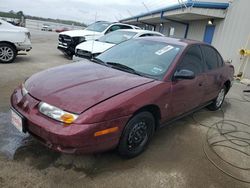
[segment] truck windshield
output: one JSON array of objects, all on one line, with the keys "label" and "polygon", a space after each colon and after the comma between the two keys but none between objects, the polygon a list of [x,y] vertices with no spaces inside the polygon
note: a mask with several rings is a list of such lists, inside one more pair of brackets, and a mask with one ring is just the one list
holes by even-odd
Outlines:
[{"label": "truck windshield", "polygon": [[94,23],[88,26],[86,29],[87,30],[98,32],[101,32],[105,30],[111,23],[107,22],[98,22]]}]

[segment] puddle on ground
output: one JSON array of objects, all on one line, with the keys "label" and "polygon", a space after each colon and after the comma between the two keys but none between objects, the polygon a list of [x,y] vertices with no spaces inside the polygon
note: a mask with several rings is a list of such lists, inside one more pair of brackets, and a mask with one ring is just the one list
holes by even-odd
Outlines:
[{"label": "puddle on ground", "polygon": [[0,153],[4,155],[8,158],[13,159],[15,153],[18,148],[24,144],[25,144],[26,141],[25,140],[28,136],[24,134],[19,132],[10,122],[10,113],[4,113],[0,112]]},{"label": "puddle on ground", "polygon": [[122,170],[130,168],[134,168],[138,162],[138,159],[128,160],[123,159],[114,151],[93,155],[71,155],[58,153],[51,150],[44,146],[31,136],[28,134],[21,133],[11,124],[10,119],[10,112],[4,113],[0,112],[0,154],[11,160],[17,161],[33,167],[40,170],[43,170],[50,167],[61,168],[66,169],[64,170],[72,169],[79,172],[79,171],[89,175],[90,176],[94,176],[100,173],[108,171],[118,170]]}]

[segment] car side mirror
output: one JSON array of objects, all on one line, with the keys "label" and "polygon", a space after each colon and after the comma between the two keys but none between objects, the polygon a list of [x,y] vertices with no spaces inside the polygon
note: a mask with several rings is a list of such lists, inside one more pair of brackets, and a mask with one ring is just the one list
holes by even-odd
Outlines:
[{"label": "car side mirror", "polygon": [[181,69],[181,70],[175,72],[174,77],[175,80],[182,79],[194,79],[195,77],[195,75],[193,71],[185,69]]}]

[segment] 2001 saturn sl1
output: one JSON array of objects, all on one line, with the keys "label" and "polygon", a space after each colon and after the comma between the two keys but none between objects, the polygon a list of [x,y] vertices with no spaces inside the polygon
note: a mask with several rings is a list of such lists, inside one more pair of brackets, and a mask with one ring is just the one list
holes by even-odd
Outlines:
[{"label": "2001 saturn sl1", "polygon": [[133,157],[143,152],[153,135],[156,129],[168,122],[181,117],[193,111],[206,106],[213,111],[221,107],[225,96],[231,86],[234,70],[233,66],[224,62],[217,50],[211,46],[200,42],[180,39],[172,39],[164,37],[146,37],[122,43],[110,49],[91,61],[82,62],[61,66],[43,71],[32,76],[16,89],[11,97],[11,103],[12,123],[21,131],[29,133],[52,149],[66,153],[94,153],[116,148],[122,156]]}]

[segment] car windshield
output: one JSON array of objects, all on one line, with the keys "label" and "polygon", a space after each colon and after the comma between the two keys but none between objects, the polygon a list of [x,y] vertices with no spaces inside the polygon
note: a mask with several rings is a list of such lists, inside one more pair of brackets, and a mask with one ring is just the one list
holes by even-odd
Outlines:
[{"label": "car windshield", "polygon": [[134,70],[134,72],[139,73],[139,74],[157,79],[162,79],[168,69],[178,53],[179,53],[182,47],[176,45],[170,44],[163,42],[148,40],[137,39],[133,40],[129,40],[118,45],[106,51],[98,56],[96,58],[106,64],[110,64],[110,63],[118,65],[122,65]]},{"label": "car windshield", "polygon": [[127,31],[115,31],[113,32],[112,32],[98,39],[98,41],[109,43],[116,44],[118,44],[124,41],[128,40],[137,34],[135,33],[137,32]]},{"label": "car windshield", "polygon": [[107,22],[98,22],[94,23],[88,26],[86,29],[87,30],[98,32],[101,32],[105,30],[111,23]]}]

